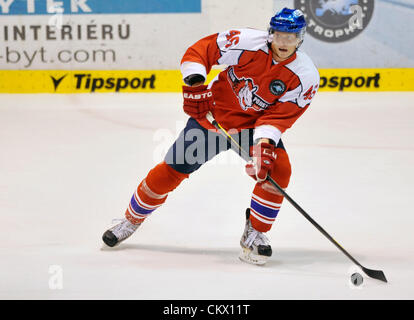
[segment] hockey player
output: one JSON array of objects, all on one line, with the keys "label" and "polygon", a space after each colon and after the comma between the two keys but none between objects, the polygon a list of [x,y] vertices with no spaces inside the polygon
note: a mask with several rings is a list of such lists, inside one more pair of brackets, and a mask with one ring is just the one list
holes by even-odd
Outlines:
[{"label": "hockey player", "polygon": [[[163,204],[169,195],[181,182],[220,152],[230,149],[230,145],[221,141],[222,137],[214,132],[214,128],[206,119],[207,112],[211,112],[219,124],[227,130],[236,129],[234,137],[249,147],[253,161],[246,165],[246,173],[257,181],[252,194],[250,207],[246,211],[246,225],[240,241],[241,248],[240,259],[253,264],[264,264],[273,252],[265,233],[270,230],[280,209],[284,197],[265,180],[268,174],[284,189],[288,186],[292,168],[280,136],[307,110],[319,86],[319,73],[309,57],[305,53],[298,50],[304,39],[306,23],[303,13],[299,10],[284,8],[271,18],[268,32],[251,29],[235,29],[207,36],[188,48],[181,61],[181,70],[185,86],[183,86],[183,109],[190,117],[186,126],[168,152],[164,161],[153,168],[141,182],[135,191],[122,221],[104,233],[103,240],[108,246],[115,246],[132,235],[148,216]],[[213,65],[223,64],[228,66],[210,84],[204,85],[205,80]],[[198,153],[196,161],[190,161],[186,152],[194,143],[198,144],[196,150],[205,150]],[[185,137],[190,130],[197,130],[205,138],[189,141]]]}]

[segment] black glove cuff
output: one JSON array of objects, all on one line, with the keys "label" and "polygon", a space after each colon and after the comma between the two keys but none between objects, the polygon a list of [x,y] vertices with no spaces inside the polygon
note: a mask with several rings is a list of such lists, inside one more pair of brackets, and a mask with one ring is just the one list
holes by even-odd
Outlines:
[{"label": "black glove cuff", "polygon": [[200,74],[193,74],[184,78],[184,83],[189,86],[191,86],[196,83],[200,82],[204,82],[205,80],[204,76],[203,76]]}]

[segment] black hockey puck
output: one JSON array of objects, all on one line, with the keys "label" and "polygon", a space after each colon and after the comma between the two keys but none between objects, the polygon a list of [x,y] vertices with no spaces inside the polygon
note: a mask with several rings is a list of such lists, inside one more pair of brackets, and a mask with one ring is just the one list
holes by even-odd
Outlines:
[{"label": "black hockey puck", "polygon": [[357,273],[353,273],[351,276],[351,281],[353,285],[358,286],[362,284],[363,282],[363,278],[361,274]]}]

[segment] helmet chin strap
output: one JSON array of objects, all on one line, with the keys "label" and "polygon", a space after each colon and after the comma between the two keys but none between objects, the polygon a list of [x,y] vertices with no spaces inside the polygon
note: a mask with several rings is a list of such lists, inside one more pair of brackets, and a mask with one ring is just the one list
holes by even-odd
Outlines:
[{"label": "helmet chin strap", "polygon": [[296,47],[296,50],[299,49],[300,45],[301,46],[303,42],[303,40],[301,40]]}]

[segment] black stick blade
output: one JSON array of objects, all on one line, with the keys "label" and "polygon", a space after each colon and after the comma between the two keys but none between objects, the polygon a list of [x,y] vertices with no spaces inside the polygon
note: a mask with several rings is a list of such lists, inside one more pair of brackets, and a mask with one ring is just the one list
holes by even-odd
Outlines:
[{"label": "black stick blade", "polygon": [[386,282],[387,282],[387,280],[383,271],[379,270],[373,270],[362,267],[362,269],[369,277]]}]

